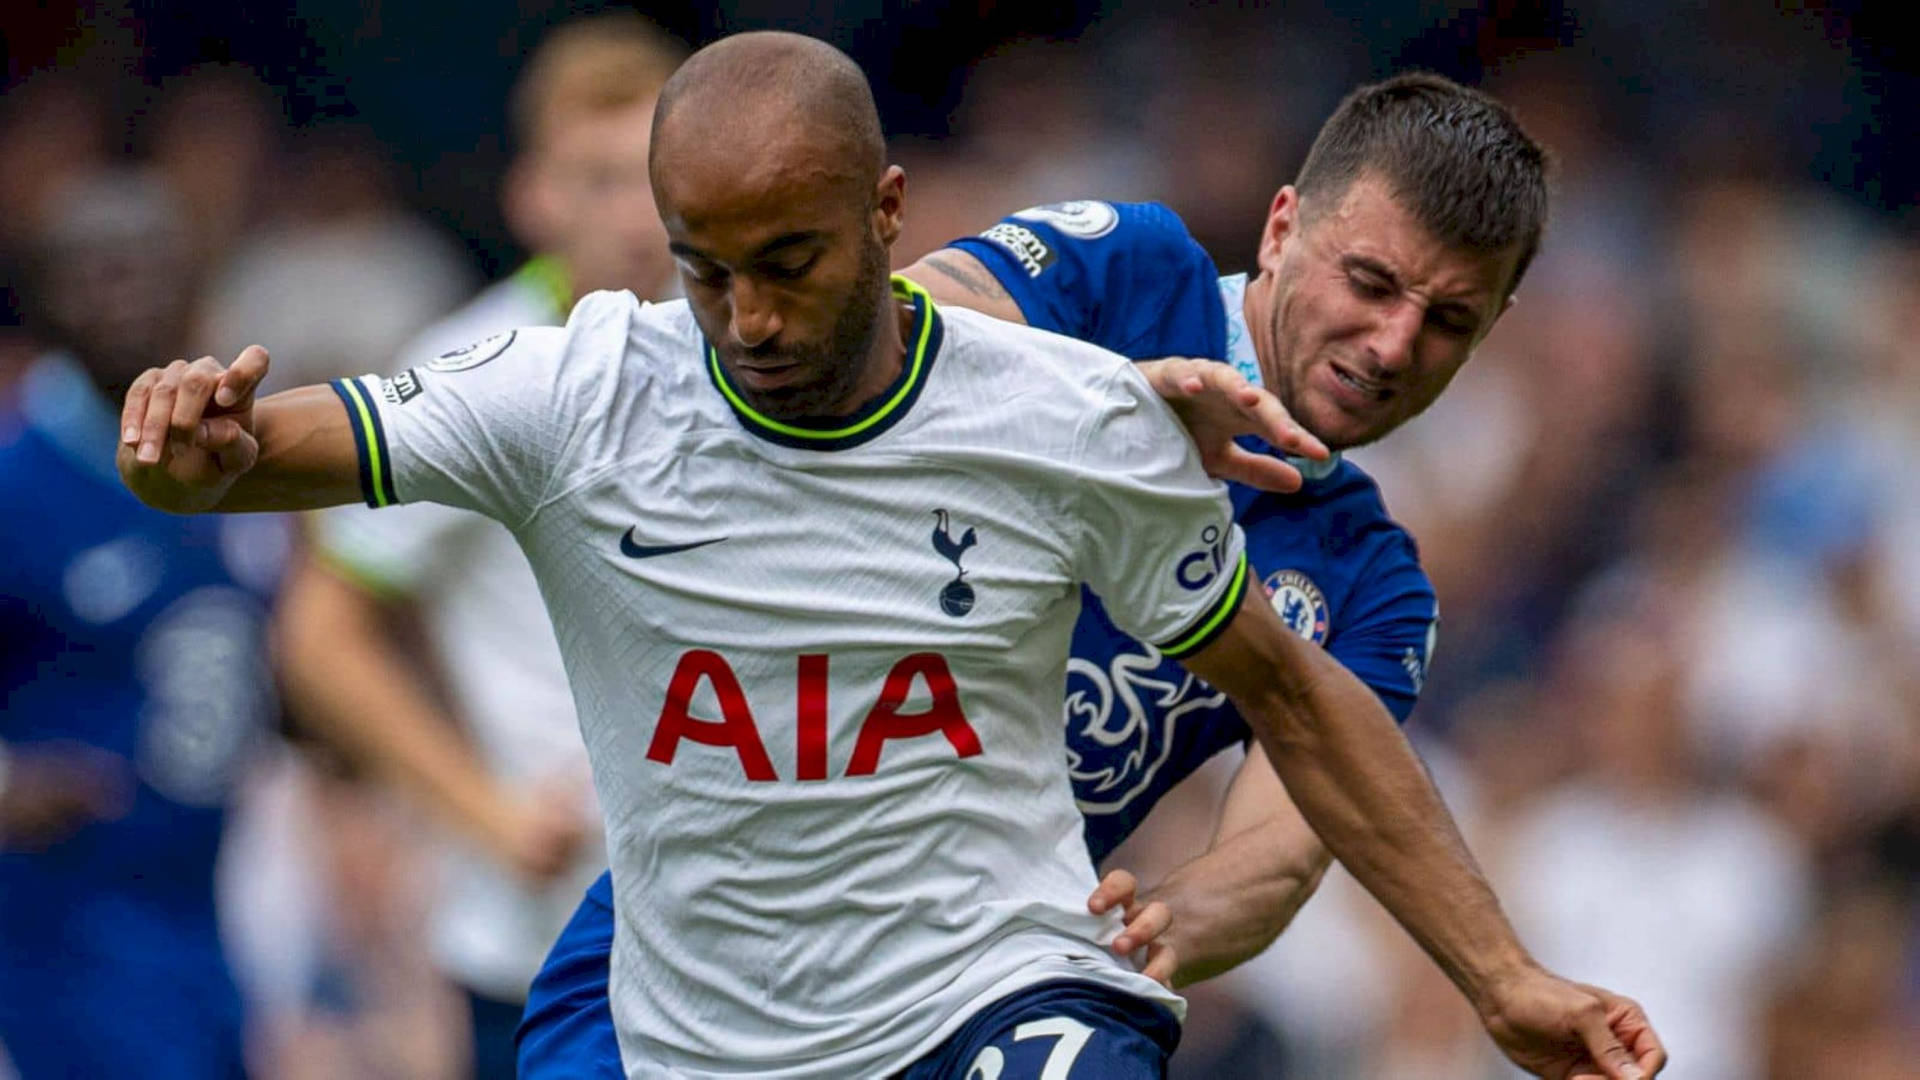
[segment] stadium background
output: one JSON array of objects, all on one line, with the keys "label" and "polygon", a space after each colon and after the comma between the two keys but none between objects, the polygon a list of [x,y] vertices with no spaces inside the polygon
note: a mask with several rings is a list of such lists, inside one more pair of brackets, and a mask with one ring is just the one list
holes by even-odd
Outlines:
[{"label": "stadium background", "polygon": [[[1226,272],[1247,268],[1265,205],[1341,92],[1408,65],[1432,68],[1501,93],[1559,159],[1550,237],[1516,307],[1432,414],[1359,456],[1420,542],[1445,612],[1436,668],[1411,726],[1528,939],[1548,964],[1640,996],[1677,1055],[1674,1077],[1912,1077],[1920,1048],[1920,476],[1920,154],[1909,136],[1920,75],[1892,4],[1342,2],[1261,6],[975,3],[657,5],[647,13],[697,45],[723,30],[779,25],[831,38],[867,66],[911,186],[902,262],[1021,206],[1061,198],[1162,199],[1183,214]],[[312,374],[379,366],[399,340],[517,259],[496,210],[505,93],[526,47],[580,5],[176,2],[107,1],[0,13],[7,91],[0,105],[0,264],[30,234],[39,208],[96,170],[136,162],[172,183],[192,229],[201,347],[223,354],[259,335]],[[231,925],[260,1015],[262,1076],[442,1076],[455,1016],[418,950],[420,823],[395,799],[280,751],[262,764],[227,860]],[[1199,988],[1176,1075],[1345,1077],[1502,1076],[1458,996],[1338,872],[1279,947],[1234,976]],[[1202,841],[1216,792],[1200,781],[1169,803],[1117,861],[1154,876]],[[0,330],[0,386],[38,351],[28,328]],[[287,318],[285,293],[247,287],[265,279],[300,292],[302,318]]]}]

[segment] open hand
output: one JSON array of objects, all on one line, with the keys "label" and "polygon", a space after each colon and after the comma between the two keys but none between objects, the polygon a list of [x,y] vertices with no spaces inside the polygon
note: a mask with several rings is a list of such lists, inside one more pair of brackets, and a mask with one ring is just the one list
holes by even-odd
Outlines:
[{"label": "open hand", "polygon": [[124,483],[148,505],[178,513],[193,513],[214,507],[237,477],[253,467],[260,448],[253,431],[254,392],[270,366],[267,351],[250,345],[229,368],[206,356],[190,363],[179,359],[164,368],[144,371],[129,388],[122,412],[118,464]]},{"label": "open hand", "polygon": [[1153,900],[1142,903],[1137,896],[1138,887],[1135,877],[1126,870],[1113,870],[1105,875],[1088,901],[1088,909],[1097,915],[1119,907],[1127,924],[1109,946],[1118,955],[1126,959],[1144,947],[1146,952],[1142,973],[1170,987],[1177,967],[1177,956],[1171,944],[1160,939],[1172,924],[1172,912],[1163,901]]},{"label": "open hand", "polygon": [[1303,479],[1297,469],[1274,456],[1249,452],[1234,441],[1240,435],[1256,435],[1284,453],[1321,461],[1330,456],[1327,447],[1292,418],[1273,393],[1253,385],[1229,364],[1211,360],[1169,358],[1136,364],[1155,390],[1178,414],[1201,455],[1202,463],[1209,475],[1269,491],[1285,493],[1299,489]]}]

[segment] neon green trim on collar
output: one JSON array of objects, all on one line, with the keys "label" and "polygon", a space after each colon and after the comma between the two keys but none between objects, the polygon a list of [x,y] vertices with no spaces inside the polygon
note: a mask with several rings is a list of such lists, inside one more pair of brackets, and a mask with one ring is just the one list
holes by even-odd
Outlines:
[{"label": "neon green trim on collar", "polygon": [[905,375],[884,403],[856,422],[832,429],[801,426],[777,420],[755,411],[732,386],[718,358],[717,350],[709,342],[707,349],[709,369],[715,383],[737,413],[751,424],[787,438],[812,443],[825,443],[857,438],[880,425],[896,419],[902,405],[915,397],[922,384],[931,355],[929,347],[936,321],[936,308],[930,295],[922,287],[906,278],[896,275],[891,278],[893,296],[914,304],[916,316]]}]

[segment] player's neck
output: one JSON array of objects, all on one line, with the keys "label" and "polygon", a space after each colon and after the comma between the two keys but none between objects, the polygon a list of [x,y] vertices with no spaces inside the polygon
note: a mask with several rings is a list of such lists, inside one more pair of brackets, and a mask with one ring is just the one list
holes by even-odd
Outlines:
[{"label": "player's neck", "polygon": [[[1273,339],[1274,325],[1271,312],[1276,301],[1276,282],[1273,273],[1263,271],[1249,278],[1242,299],[1242,311],[1249,338],[1252,342],[1263,385],[1278,392],[1283,383],[1273,361],[1279,343]],[[1290,408],[1290,403],[1282,402]]]}]

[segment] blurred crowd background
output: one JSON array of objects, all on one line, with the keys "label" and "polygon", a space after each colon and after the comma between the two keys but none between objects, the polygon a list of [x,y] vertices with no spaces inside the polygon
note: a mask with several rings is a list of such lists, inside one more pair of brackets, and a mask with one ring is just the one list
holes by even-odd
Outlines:
[{"label": "blurred crowd background", "polygon": [[[1433,674],[1410,727],[1526,938],[1550,967],[1637,995],[1667,1038],[1679,1079],[1894,1078],[1920,1076],[1920,477],[1920,153],[1911,144],[1918,50],[1896,33],[1896,4],[1311,1],[1265,5],[735,2],[642,9],[696,46],[724,30],[778,25],[827,36],[867,66],[909,180],[909,223],[898,264],[1029,204],[1069,198],[1158,199],[1179,211],[1225,272],[1248,269],[1266,206],[1339,96],[1358,83],[1413,66],[1434,69],[1500,94],[1558,158],[1548,241],[1511,311],[1432,413],[1357,456],[1418,540],[1444,612]],[[533,0],[451,6],[298,0],[282,5],[106,0],[5,12],[6,92],[0,104],[0,397],[48,344],[45,319],[82,330],[99,350],[166,359],[269,343],[280,385],[387,366],[401,342],[520,260],[498,211],[507,90],[529,45],[581,7]],[[462,1018],[420,945],[437,823],[299,733],[299,700],[289,694],[280,738],[264,740],[243,777],[221,869],[223,919],[253,1016],[255,1073],[264,1077],[458,1076]],[[1458,994],[1338,870],[1276,948],[1231,976],[1197,988],[1176,1076],[1467,1079],[1506,1075]],[[1114,862],[1154,877],[1203,844],[1227,762],[1170,799]],[[8,507],[0,530],[34,529],[25,507]]]}]

